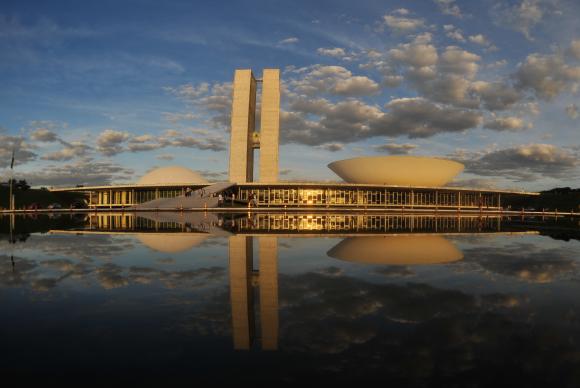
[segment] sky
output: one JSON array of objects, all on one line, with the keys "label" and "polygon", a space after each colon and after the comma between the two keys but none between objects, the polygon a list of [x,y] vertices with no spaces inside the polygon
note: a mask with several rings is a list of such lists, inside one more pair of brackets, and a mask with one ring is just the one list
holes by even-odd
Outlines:
[{"label": "sky", "polygon": [[461,161],[466,168],[452,184],[460,186],[539,190],[565,186],[580,187],[580,0],[535,0],[297,1],[102,1],[96,2],[3,0],[0,9],[0,177],[8,180],[11,151],[16,148],[15,176],[35,186],[63,186],[133,182],[153,168],[179,164],[200,172],[211,181],[227,180],[231,85],[235,69],[251,67],[258,78],[264,68],[281,68],[282,96],[280,161],[281,180],[334,181],[340,179],[325,166],[332,161],[360,156],[400,155],[437,156]]}]

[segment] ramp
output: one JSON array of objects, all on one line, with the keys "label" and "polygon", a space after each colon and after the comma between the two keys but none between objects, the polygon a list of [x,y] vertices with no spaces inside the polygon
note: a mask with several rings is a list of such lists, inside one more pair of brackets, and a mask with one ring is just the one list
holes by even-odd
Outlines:
[{"label": "ramp", "polygon": [[226,190],[236,185],[236,183],[228,182],[218,182],[194,191],[193,191],[189,197],[185,197],[184,195],[172,198],[161,198],[139,204],[133,207],[135,209],[179,209],[213,207],[217,207],[218,203],[218,199],[217,194]]}]

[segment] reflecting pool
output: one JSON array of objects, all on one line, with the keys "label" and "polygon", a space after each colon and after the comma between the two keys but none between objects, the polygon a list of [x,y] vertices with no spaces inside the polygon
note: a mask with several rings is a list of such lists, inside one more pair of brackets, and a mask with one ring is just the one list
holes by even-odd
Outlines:
[{"label": "reflecting pool", "polygon": [[420,215],[268,213],[250,214],[172,213],[100,213],[25,217],[0,217],[0,328],[3,358],[0,367],[4,378],[90,382],[101,380],[111,382],[273,382],[288,384],[305,381],[346,382],[381,381],[398,386],[486,386],[504,383],[523,385],[580,386],[580,219],[475,217]]}]

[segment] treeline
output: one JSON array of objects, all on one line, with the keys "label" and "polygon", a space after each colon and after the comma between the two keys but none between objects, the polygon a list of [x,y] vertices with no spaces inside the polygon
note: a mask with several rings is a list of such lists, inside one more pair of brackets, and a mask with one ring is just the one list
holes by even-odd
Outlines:
[{"label": "treeline", "polygon": [[522,208],[530,210],[533,209],[537,211],[549,211],[580,212],[580,188],[573,189],[569,187],[560,187],[547,190],[541,191],[539,196],[515,196],[507,197],[503,202],[504,207],[510,206],[514,210],[518,210]]},{"label": "treeline", "polygon": [[[46,208],[52,204],[57,203],[65,208],[84,202],[84,194],[74,192],[70,193],[56,192],[50,192],[47,188],[33,189],[23,180],[18,181],[14,180],[13,193],[15,197],[15,208],[20,209],[33,207]],[[9,208],[9,197],[10,189],[9,182],[3,182],[0,186],[0,208],[5,209]]]}]

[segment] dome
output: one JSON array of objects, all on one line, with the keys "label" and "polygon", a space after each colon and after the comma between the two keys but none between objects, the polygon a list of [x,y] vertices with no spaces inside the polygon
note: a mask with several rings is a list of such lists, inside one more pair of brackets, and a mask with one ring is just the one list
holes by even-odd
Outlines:
[{"label": "dome", "polygon": [[428,265],[454,262],[463,259],[463,254],[451,242],[441,236],[435,235],[392,235],[390,236],[371,236],[346,238],[326,253],[328,256],[339,259],[358,263],[392,265]]},{"label": "dome", "polygon": [[165,234],[157,233],[142,233],[137,235],[137,237],[142,244],[155,251],[166,253],[178,253],[187,251],[199,245],[208,238],[208,234],[185,234],[163,233]]},{"label": "dome", "polygon": [[377,156],[375,157],[360,157],[332,162],[327,166],[346,182],[360,184],[380,184],[406,186],[416,186],[437,187],[444,186],[463,170],[464,166],[460,163],[451,160],[429,157],[401,156]]},{"label": "dome", "polygon": [[162,167],[151,171],[144,175],[138,182],[138,184],[143,185],[174,184],[204,184],[209,183],[200,174],[187,168],[179,166],[170,166],[168,167]]}]

